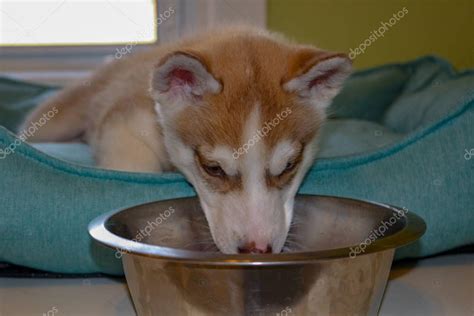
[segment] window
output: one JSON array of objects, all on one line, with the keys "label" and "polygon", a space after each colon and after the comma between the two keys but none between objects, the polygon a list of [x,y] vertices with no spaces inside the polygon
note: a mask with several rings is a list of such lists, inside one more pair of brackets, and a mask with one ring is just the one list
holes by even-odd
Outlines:
[{"label": "window", "polygon": [[113,59],[125,55],[158,43],[171,41],[188,33],[204,28],[213,28],[219,24],[241,22],[255,24],[264,27],[266,23],[266,0],[27,0],[0,0],[0,75],[18,79],[58,85],[66,85],[83,79],[107,59]]},{"label": "window", "polygon": [[160,21],[158,14],[158,4],[162,5],[169,0],[156,1],[152,0],[0,0],[0,68],[1,74],[17,79],[60,85],[65,85],[81,80],[108,58],[114,58],[114,55],[123,55],[123,49],[135,51],[156,43],[158,39],[158,25]]},{"label": "window", "polygon": [[157,38],[156,26],[157,22],[156,15],[156,3],[151,0],[48,0],[41,1],[4,0],[0,2],[1,25],[0,46],[49,46],[94,45],[112,45],[123,44],[132,42],[144,44],[156,42]]}]

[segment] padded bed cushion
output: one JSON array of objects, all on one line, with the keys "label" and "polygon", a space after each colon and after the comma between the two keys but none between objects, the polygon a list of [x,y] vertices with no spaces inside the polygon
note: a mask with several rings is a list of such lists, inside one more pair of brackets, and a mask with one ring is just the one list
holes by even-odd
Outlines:
[{"label": "padded bed cushion", "polygon": [[[473,146],[474,124],[474,71],[456,72],[444,61],[434,57],[426,57],[408,63],[388,65],[355,73],[330,108],[331,119],[323,129],[320,157],[311,169],[300,189],[300,193],[336,195],[379,201],[407,208],[422,216],[428,224],[427,234],[418,242],[397,251],[397,258],[428,256],[474,242],[473,223],[474,188],[472,178],[474,160],[465,159],[464,154]],[[0,201],[0,261],[56,272],[73,273],[101,273],[122,274],[121,262],[115,258],[113,250],[103,248],[92,242],[87,232],[87,223],[98,215],[115,209],[155,200],[161,200],[195,195],[194,191],[181,175],[176,173],[157,174],[129,173],[94,168],[90,149],[84,144],[37,144],[33,147],[16,139],[13,133],[27,111],[56,92],[55,88],[24,83],[0,78],[0,152]]]}]

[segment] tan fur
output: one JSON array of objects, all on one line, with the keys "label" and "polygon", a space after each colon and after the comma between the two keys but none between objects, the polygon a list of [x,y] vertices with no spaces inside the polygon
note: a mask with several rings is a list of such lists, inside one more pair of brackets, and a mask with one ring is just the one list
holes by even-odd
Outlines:
[{"label": "tan fur", "polygon": [[301,105],[294,101],[294,95],[284,92],[281,88],[281,83],[287,76],[292,66],[293,56],[298,52],[295,45],[284,42],[276,42],[273,38],[252,33],[237,34],[235,38],[229,37],[213,41],[199,54],[194,51],[193,55],[202,55],[201,60],[208,61],[207,65],[213,75],[224,84],[222,93],[215,95],[207,95],[204,99],[204,107],[194,108],[184,112],[175,120],[181,135],[189,145],[201,144],[205,141],[211,145],[222,143],[237,149],[246,140],[241,139],[243,126],[256,103],[261,104],[262,114],[262,123],[271,120],[289,106],[295,106],[295,114],[290,116],[275,128],[265,140],[270,146],[284,137],[303,139],[312,137],[318,126],[318,116],[311,108]]},{"label": "tan fur", "polygon": [[86,85],[82,83],[66,89],[42,105],[29,116],[24,126],[29,125],[55,105],[60,112],[32,137],[30,141],[67,141],[82,135],[93,146],[98,164],[103,167],[136,171],[157,171],[170,170],[172,166],[162,143],[161,127],[156,121],[149,89],[153,68],[176,50],[196,56],[223,85],[222,93],[204,96],[205,106],[188,109],[179,115],[174,123],[181,138],[190,146],[225,144],[237,149],[245,140],[241,139],[243,126],[255,103],[261,104],[263,122],[271,120],[290,105],[294,111],[274,129],[263,141],[270,147],[282,138],[297,139],[302,142],[313,138],[318,129],[318,123],[322,118],[310,108],[295,102],[295,96],[281,90],[281,84],[326,56],[310,47],[298,46],[263,31],[245,27],[237,27],[180,41],[174,44],[164,45],[109,64],[98,71]]},{"label": "tan fur", "polygon": [[158,172],[170,170],[174,167],[183,173],[196,190],[213,239],[220,251],[227,253],[248,252],[252,253],[279,252],[283,249],[293,216],[294,197],[317,152],[317,135],[327,107],[338,92],[350,72],[350,60],[342,55],[319,50],[313,47],[294,44],[278,36],[265,31],[246,27],[237,27],[200,35],[174,43],[154,48],[108,64],[98,71],[86,85],[81,84],[66,89],[34,111],[25,122],[26,126],[39,119],[43,113],[55,108],[58,113],[29,140],[36,141],[68,141],[80,137],[92,145],[98,166],[120,170]]}]

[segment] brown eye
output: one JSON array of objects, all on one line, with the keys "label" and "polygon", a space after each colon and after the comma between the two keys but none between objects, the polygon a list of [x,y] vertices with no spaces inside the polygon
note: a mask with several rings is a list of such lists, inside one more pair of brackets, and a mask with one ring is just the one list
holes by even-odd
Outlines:
[{"label": "brown eye", "polygon": [[226,176],[226,174],[222,168],[218,165],[202,165],[202,169],[203,168],[205,172],[214,177],[222,177]]},{"label": "brown eye", "polygon": [[286,172],[288,172],[294,169],[296,165],[296,163],[294,162],[288,162],[285,167],[285,168],[282,173],[282,174]]}]

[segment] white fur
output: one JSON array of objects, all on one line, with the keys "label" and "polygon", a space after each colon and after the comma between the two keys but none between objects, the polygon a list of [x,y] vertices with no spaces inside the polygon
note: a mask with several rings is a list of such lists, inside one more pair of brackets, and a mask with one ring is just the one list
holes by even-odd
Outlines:
[{"label": "white fur", "polygon": [[295,153],[297,149],[295,145],[288,140],[283,140],[277,144],[273,150],[270,161],[269,166],[269,170],[272,175],[278,175],[282,173],[286,166],[289,160]]},{"label": "white fur", "polygon": [[226,173],[228,175],[233,176],[237,175],[238,171],[238,162],[234,159],[232,155],[233,153],[232,149],[228,146],[222,145],[217,145],[212,151],[208,153],[208,157],[210,160],[217,161]]},{"label": "white fur", "polygon": [[[288,188],[283,192],[284,206],[286,218],[286,222],[291,222],[293,216],[294,198],[305,175],[308,170],[311,166],[314,160],[317,150],[317,144],[315,140],[307,144],[303,152],[303,159],[298,169],[296,174]],[[288,232],[289,228],[288,226],[288,230],[285,232]],[[285,236],[286,239],[286,233]]]},{"label": "white fur", "polygon": [[[264,158],[265,150],[263,141],[259,141],[249,148],[249,152],[241,157],[241,161],[242,165],[241,169],[243,185],[242,201],[245,201],[244,218],[245,220],[240,224],[244,226],[245,231],[242,242],[245,243],[255,242],[257,249],[265,250],[269,244],[272,245],[275,226],[271,221],[277,219],[273,214],[278,208],[278,195],[268,190],[265,181],[265,162]],[[243,140],[250,140],[261,126],[260,105],[256,104],[247,121],[243,134]]]}]

